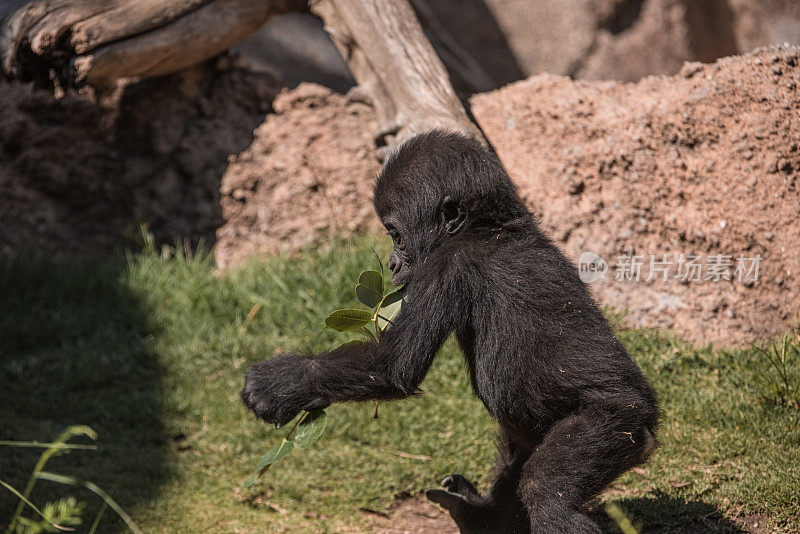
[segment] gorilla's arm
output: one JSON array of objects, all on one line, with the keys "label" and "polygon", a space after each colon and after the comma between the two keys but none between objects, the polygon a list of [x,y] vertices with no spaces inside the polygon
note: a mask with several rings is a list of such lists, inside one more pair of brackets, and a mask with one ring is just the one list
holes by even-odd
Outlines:
[{"label": "gorilla's arm", "polygon": [[248,371],[242,395],[245,404],[267,422],[286,423],[300,411],[321,408],[337,402],[402,399],[416,393],[429,368],[436,353],[454,326],[459,306],[451,284],[419,276],[411,285],[400,312],[394,322],[382,335],[380,342],[351,344],[314,357],[285,354],[252,366]]}]

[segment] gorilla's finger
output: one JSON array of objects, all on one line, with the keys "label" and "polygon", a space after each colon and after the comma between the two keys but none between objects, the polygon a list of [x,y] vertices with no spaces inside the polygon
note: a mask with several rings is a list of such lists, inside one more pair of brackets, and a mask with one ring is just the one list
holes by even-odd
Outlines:
[{"label": "gorilla's finger", "polygon": [[453,474],[446,477],[441,481],[441,485],[451,492],[466,496],[464,497],[473,496],[478,497],[479,495],[478,491],[470,481],[461,475],[457,474]]},{"label": "gorilla's finger", "polygon": [[435,489],[426,491],[426,497],[431,501],[451,511],[458,509],[466,503],[463,497],[457,494],[444,490]]}]

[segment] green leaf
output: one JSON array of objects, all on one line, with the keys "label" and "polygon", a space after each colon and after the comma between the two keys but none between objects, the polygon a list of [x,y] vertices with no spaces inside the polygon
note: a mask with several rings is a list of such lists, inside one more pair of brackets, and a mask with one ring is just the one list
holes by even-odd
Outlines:
[{"label": "green leaf", "polygon": [[378,319],[378,325],[382,332],[390,322],[387,321],[393,321],[400,311],[402,304],[402,295],[400,300],[396,300],[387,306],[385,305],[380,308]]},{"label": "green leaf", "polygon": [[372,270],[368,270],[361,273],[359,277],[358,283],[365,286],[381,296],[383,296],[383,277],[380,272]]},{"label": "green leaf", "polygon": [[368,328],[369,327],[364,326],[358,331],[361,333],[366,337],[366,341],[369,342],[377,342],[377,340],[373,331]]},{"label": "green leaf", "polygon": [[326,413],[322,410],[313,410],[304,418],[298,426],[294,439],[296,445],[304,449],[309,447],[318,440],[322,434],[326,424]]},{"label": "green leaf", "polygon": [[371,322],[372,318],[372,314],[368,310],[350,309],[341,309],[333,312],[326,318],[325,323],[327,327],[340,332],[356,331]]},{"label": "green leaf", "polygon": [[370,308],[373,308],[379,304],[383,298],[382,294],[363,284],[359,283],[356,287],[356,296],[361,303]]},{"label": "green leaf", "polygon": [[385,308],[403,299],[405,295],[404,286],[400,286],[399,288],[388,294],[383,298],[382,308]]},{"label": "green leaf", "polygon": [[291,452],[294,447],[294,443],[285,439],[276,445],[261,457],[256,467],[258,471],[268,466],[281,460]]}]

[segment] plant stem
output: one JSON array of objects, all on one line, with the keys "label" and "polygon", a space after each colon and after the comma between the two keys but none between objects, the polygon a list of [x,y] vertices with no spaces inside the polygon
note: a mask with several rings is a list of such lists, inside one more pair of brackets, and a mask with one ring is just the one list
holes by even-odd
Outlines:
[{"label": "plant stem", "polygon": [[[379,326],[378,319],[382,317],[380,317],[380,312],[384,301],[387,295],[384,295],[381,300],[377,307],[373,318],[376,335],[376,341],[380,343],[380,336],[381,330]],[[373,418],[378,420],[378,413],[379,401],[376,401],[374,411]]]}]

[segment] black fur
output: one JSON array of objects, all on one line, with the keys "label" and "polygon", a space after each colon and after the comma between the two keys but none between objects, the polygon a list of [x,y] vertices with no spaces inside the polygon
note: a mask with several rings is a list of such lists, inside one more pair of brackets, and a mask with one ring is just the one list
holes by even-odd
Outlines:
[{"label": "black fur", "polygon": [[285,423],[301,410],[326,406],[336,402],[399,399],[415,394],[436,353],[449,334],[454,331],[469,366],[474,391],[500,425],[499,456],[495,484],[484,497],[459,474],[443,479],[444,490],[430,490],[427,496],[447,509],[463,532],[530,532],[543,533],[598,532],[597,527],[580,509],[625,470],[645,461],[656,445],[657,409],[654,391],[613,333],[572,265],[538,227],[496,156],[473,140],[436,131],[411,139],[389,160],[375,187],[374,208],[396,242],[389,261],[395,283],[407,283],[407,294],[398,318],[377,343],[365,343],[331,351],[316,358],[284,355],[250,367],[242,397],[246,405],[265,421]]}]

